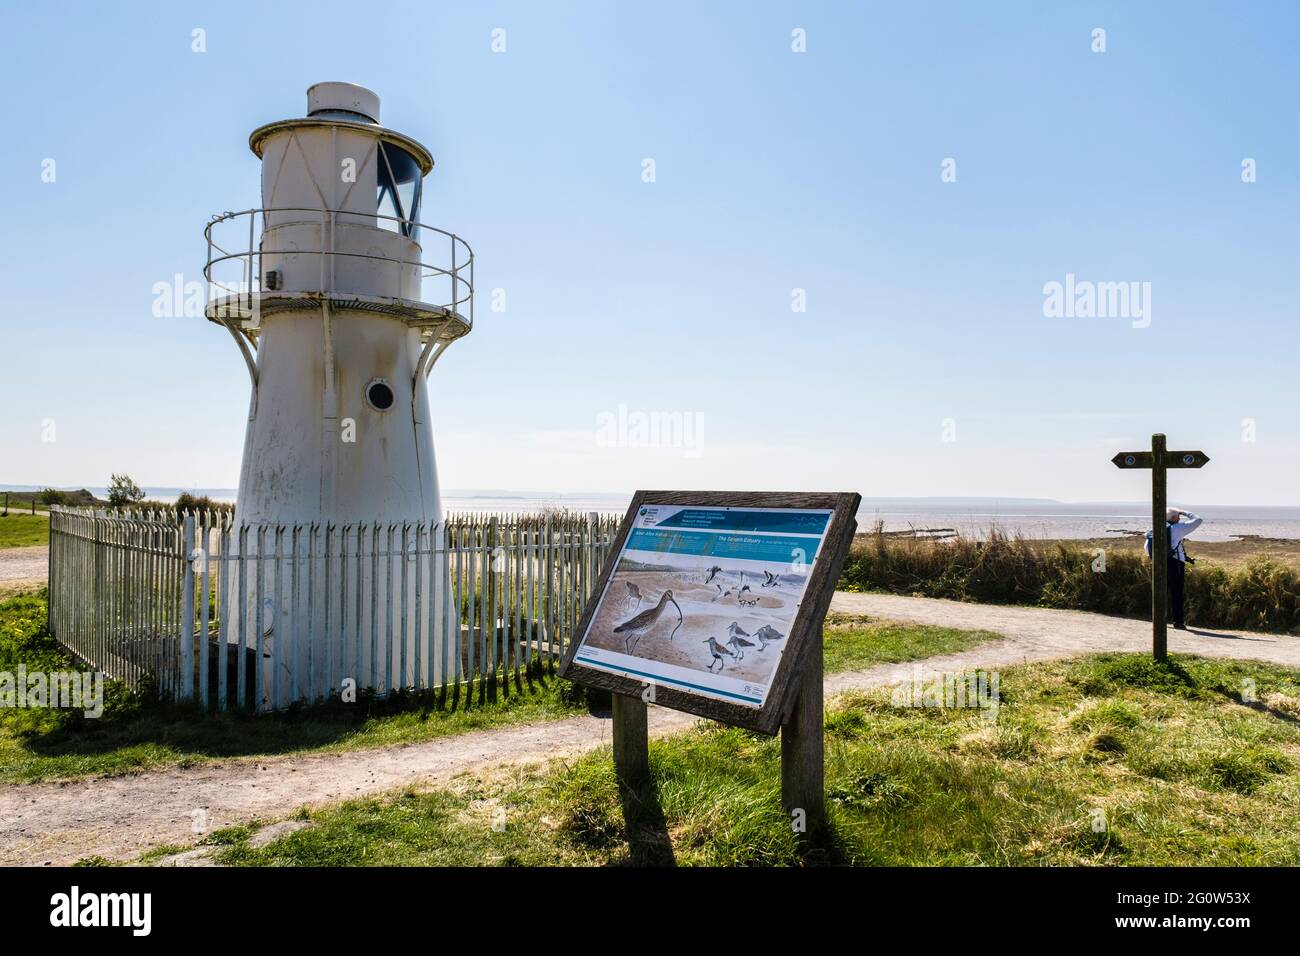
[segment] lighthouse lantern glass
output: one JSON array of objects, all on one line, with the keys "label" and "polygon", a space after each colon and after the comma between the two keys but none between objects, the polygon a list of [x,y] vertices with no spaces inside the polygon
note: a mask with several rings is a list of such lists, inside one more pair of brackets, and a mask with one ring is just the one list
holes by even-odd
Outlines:
[{"label": "lighthouse lantern glass", "polygon": [[378,224],[383,228],[412,238],[419,219],[419,209],[422,196],[422,176],[419,163],[405,150],[391,143],[380,142],[378,146],[379,151],[377,211],[380,216],[391,216],[401,219],[401,223],[381,219]]}]

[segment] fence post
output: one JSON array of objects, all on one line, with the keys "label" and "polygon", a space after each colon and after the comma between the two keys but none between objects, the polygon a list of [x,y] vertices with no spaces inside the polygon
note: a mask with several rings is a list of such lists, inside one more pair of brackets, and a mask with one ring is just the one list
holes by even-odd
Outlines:
[{"label": "fence post", "polygon": [[50,633],[57,641],[60,629],[59,615],[60,605],[59,596],[56,584],[58,580],[57,553],[60,540],[56,533],[56,505],[49,505],[49,523],[47,557],[47,622]]},{"label": "fence post", "polygon": [[193,655],[194,649],[194,600],[195,574],[193,554],[195,542],[195,521],[193,513],[186,513],[182,531],[183,586],[181,619],[178,636],[180,643],[180,698],[187,702],[192,702],[194,691]]},{"label": "fence post", "polygon": [[601,569],[596,557],[597,536],[599,525],[599,514],[592,510],[588,515],[587,538],[588,538],[586,551],[587,557],[587,593],[584,599],[583,606],[595,597],[594,590]]},{"label": "fence post", "polygon": [[498,519],[494,514],[490,519],[487,531],[486,554],[487,560],[484,566],[484,587],[488,595],[490,612],[483,617],[485,641],[491,640],[490,656],[484,655],[489,668],[488,699],[494,703],[497,698],[497,671],[500,660],[500,648],[497,624],[498,620],[497,607],[499,578],[498,569]]},{"label": "fence post", "polygon": [[544,565],[543,586],[546,656],[545,665],[548,671],[552,665],[554,657],[552,643],[555,639],[554,634],[555,607],[554,592],[553,560],[554,548],[551,515],[547,513],[544,520],[544,532],[543,551]]},{"label": "fence post", "polygon": [[[104,607],[105,592],[104,581],[105,570],[104,563],[104,551],[103,522],[96,520],[93,524],[93,597],[94,601],[90,642],[95,654],[95,659],[101,669],[108,670],[107,662],[103,651],[106,644],[106,629]],[[102,509],[94,513],[94,518],[102,518],[106,515]]]}]

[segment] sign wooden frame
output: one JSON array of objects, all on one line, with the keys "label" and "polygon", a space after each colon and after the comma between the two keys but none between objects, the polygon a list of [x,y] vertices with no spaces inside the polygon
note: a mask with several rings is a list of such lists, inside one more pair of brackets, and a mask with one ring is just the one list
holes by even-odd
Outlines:
[{"label": "sign wooden frame", "polygon": [[650,682],[585,666],[574,659],[593,619],[642,505],[788,509],[822,509],[832,511],[801,602],[791,626],[784,649],[761,707],[750,707],[655,683],[653,703],[774,736],[793,713],[803,681],[801,675],[810,656],[821,657],[809,647],[815,643],[820,651],[821,628],[856,530],[856,514],[862,497],[855,493],[816,493],[685,491],[640,491],[634,496],[592,595],[579,621],[559,669],[559,676],[576,682],[640,700]]}]

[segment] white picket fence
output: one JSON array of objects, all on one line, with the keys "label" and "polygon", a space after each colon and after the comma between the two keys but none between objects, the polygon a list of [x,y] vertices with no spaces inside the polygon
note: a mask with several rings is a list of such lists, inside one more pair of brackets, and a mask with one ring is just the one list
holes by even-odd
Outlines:
[{"label": "white picket fence", "polygon": [[56,638],[83,661],[138,691],[210,709],[274,710],[340,697],[431,691],[438,701],[470,706],[510,694],[531,677],[552,672],[567,646],[617,531],[618,515],[455,515],[440,523],[234,525],[229,513],[107,512],[54,508],[51,512],[49,602],[50,628]]}]

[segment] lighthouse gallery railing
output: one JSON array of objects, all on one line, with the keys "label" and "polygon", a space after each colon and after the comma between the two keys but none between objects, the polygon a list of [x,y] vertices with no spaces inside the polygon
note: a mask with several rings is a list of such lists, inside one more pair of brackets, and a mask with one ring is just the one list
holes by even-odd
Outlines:
[{"label": "lighthouse gallery railing", "polygon": [[[267,207],[215,215],[204,229],[207,257],[203,271],[216,312],[225,319],[254,315],[263,296],[276,294],[267,288],[262,259],[266,256],[281,258],[291,255],[319,256],[320,272],[318,283],[321,292],[345,294],[351,290],[337,288],[334,266],[341,260],[362,260],[412,269],[419,279],[421,299],[413,304],[463,323],[466,333],[474,324],[474,254],[467,242],[456,234],[404,218],[375,213],[303,207]],[[396,232],[404,230],[414,241],[420,256],[411,259],[337,249],[335,238],[340,224],[370,225]],[[268,216],[294,216],[304,221],[319,222],[321,243],[319,248],[265,251],[260,247]],[[400,269],[390,297],[404,300]]]},{"label": "lighthouse gallery railing", "polygon": [[599,514],[457,515],[440,524],[397,523],[234,525],[229,514],[149,512],[112,513],[56,508],[51,512],[49,610],[52,634],[83,661],[139,691],[210,709],[270,710],[329,699],[423,691],[468,707],[512,694],[530,676],[552,672],[566,648],[616,533],[619,517]]}]

